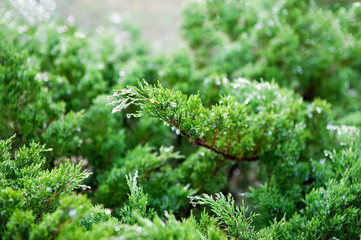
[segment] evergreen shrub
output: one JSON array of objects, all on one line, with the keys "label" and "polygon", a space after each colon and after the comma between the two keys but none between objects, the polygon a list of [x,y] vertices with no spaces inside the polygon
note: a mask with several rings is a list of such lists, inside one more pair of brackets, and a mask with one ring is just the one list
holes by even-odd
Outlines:
[{"label": "evergreen shrub", "polygon": [[73,22],[64,21],[55,16],[31,19],[26,13],[6,3],[0,3],[0,239],[289,239],[361,239],[361,204],[360,69],[360,5],[320,7],[313,1],[235,0],[207,0],[188,3],[184,10],[182,29],[187,46],[172,53],[154,54],[140,37],[140,32],[126,21],[112,22],[89,33],[82,32]]}]

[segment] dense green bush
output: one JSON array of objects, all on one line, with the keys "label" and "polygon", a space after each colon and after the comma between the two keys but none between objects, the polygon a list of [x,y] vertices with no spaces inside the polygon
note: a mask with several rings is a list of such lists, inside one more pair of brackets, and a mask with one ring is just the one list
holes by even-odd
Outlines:
[{"label": "dense green bush", "polygon": [[182,28],[188,47],[168,54],[153,54],[141,39],[139,31],[124,21],[97,28],[94,32],[84,33],[71,22],[65,22],[56,17],[32,19],[19,15],[16,8],[0,3],[0,232],[2,239],[312,239],[357,239],[361,237],[361,192],[360,83],[360,3],[345,8],[339,5],[321,9],[312,1],[293,1],[208,0],[189,3],[185,8]]},{"label": "dense green bush", "polygon": [[360,109],[360,87],[359,83],[360,71],[358,54],[361,44],[359,39],[358,16],[361,7],[358,3],[347,9],[343,8],[334,12],[330,10],[317,7],[313,1],[296,1],[290,0],[278,2],[272,0],[260,1],[236,0],[227,1],[223,0],[209,0],[191,4],[185,9],[183,27],[184,35],[195,55],[199,68],[225,73],[227,77],[234,78],[240,77],[254,79],[274,80],[282,86],[286,86],[294,89],[306,99],[311,100],[318,96],[348,111],[356,111]]}]

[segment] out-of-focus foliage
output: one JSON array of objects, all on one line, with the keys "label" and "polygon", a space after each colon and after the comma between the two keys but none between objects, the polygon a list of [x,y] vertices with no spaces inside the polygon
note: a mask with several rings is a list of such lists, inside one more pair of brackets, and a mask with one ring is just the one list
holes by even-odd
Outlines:
[{"label": "out-of-focus foliage", "polygon": [[187,185],[181,184],[181,176],[176,169],[172,169],[169,162],[182,158],[177,152],[173,152],[172,147],[160,147],[159,154],[153,153],[154,149],[146,145],[140,146],[127,153],[126,157],[113,162],[111,169],[100,176],[98,180],[99,184],[96,194],[97,201],[104,203],[106,207],[115,208],[120,207],[122,202],[126,201],[127,195],[126,173],[139,169],[139,181],[144,187],[145,191],[148,195],[149,201],[148,205],[154,208],[159,214],[171,209],[177,212],[179,212],[189,204],[185,201],[181,201],[196,192]]},{"label": "out-of-focus foliage", "polygon": [[[127,82],[124,78],[128,65],[135,60],[138,64],[148,51],[139,37],[139,32],[127,23],[111,24],[106,28],[100,26],[94,33],[87,35],[79,30],[73,23],[56,20],[41,21],[31,24],[16,14],[16,9],[4,7],[2,3],[0,24],[1,36],[1,76],[0,87],[1,91],[0,136],[5,139],[16,133],[15,144],[29,143],[34,140],[46,143],[59,150],[55,152],[51,152],[48,161],[51,166],[63,158],[68,157],[83,159],[97,172],[105,169],[111,160],[125,154],[128,149],[148,140],[156,146],[169,143],[164,137],[158,137],[164,134],[148,134],[153,132],[158,133],[164,132],[164,128],[152,128],[148,122],[130,122],[120,116],[109,115],[110,109],[104,107],[107,102],[106,97],[115,87],[136,82],[136,77],[129,77]],[[143,132],[127,132],[121,129],[131,129],[136,127],[144,128]],[[125,142],[126,134],[138,136],[133,141]],[[138,69],[129,69],[129,73],[136,71],[136,75],[142,77]]]},{"label": "out-of-focus foliage", "polygon": [[311,100],[317,97],[323,98],[341,108],[348,111],[360,111],[360,86],[359,82],[360,74],[359,59],[358,55],[361,44],[359,39],[358,14],[361,8],[357,2],[348,8],[340,8],[334,11],[318,7],[313,1],[275,1],[271,0],[263,1],[233,0],[229,1],[219,0],[208,0],[203,2],[195,2],[188,5],[184,12],[183,30],[184,35],[195,55],[195,59],[199,67],[210,72],[217,71],[225,74],[229,78],[236,78],[240,77],[254,79],[275,80],[278,84],[294,89],[306,99]]},{"label": "out-of-focus foliage", "polygon": [[[90,33],[84,33],[70,20],[64,21],[46,12],[39,13],[4,3],[0,3],[0,162],[0,236],[5,239],[290,239],[356,239],[361,237],[360,134],[360,59],[360,5],[319,7],[312,1],[207,0],[192,2],[185,8],[182,27],[187,46],[172,53],[155,55],[140,38],[140,32],[125,20],[111,22],[106,26],[99,26]],[[36,7],[45,2],[29,1]],[[115,15],[108,19],[123,19]]]}]

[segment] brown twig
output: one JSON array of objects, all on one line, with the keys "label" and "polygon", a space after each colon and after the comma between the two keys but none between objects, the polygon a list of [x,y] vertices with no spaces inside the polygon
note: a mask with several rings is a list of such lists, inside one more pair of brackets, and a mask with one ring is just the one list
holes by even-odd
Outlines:
[{"label": "brown twig", "polygon": [[49,207],[49,206],[54,199],[55,199],[59,192],[58,193],[58,189],[49,200],[46,206],[44,211],[43,212],[39,212],[36,218],[39,222],[42,218],[42,213],[44,213]]},{"label": "brown twig", "polygon": [[[200,146],[207,148],[216,153],[221,155],[226,158],[237,162],[254,161],[259,159],[260,158],[254,154],[257,152],[259,145],[259,143],[258,146],[257,145],[252,157],[247,157],[243,158],[242,159],[243,155],[242,153],[240,158],[236,156],[232,155],[227,152],[224,152],[214,147],[213,146],[213,142],[212,145],[210,145],[202,138],[200,139],[190,140],[190,142],[192,142],[197,145]],[[171,119],[170,121],[171,125],[175,127],[179,130],[182,135],[187,136],[189,135],[183,130],[182,130],[174,119]],[[218,128],[216,134],[217,136],[218,130]],[[215,137],[215,138],[216,139],[218,137]],[[212,141],[215,142],[215,140]]]},{"label": "brown twig", "polygon": [[149,139],[150,135],[149,131],[144,137],[142,140],[140,144],[143,146],[144,146],[148,139]]},{"label": "brown twig", "polygon": [[219,129],[217,128],[214,139],[213,140],[211,147],[213,147],[216,142],[216,141],[218,137],[218,135]]},{"label": "brown twig", "polygon": [[174,119],[171,119],[171,125],[175,127],[179,130],[182,135],[187,136],[187,133],[182,130],[178,125]]},{"label": "brown twig", "polygon": [[256,156],[258,150],[260,146],[260,143],[258,143],[255,148],[252,156]]},{"label": "brown twig", "polygon": [[244,151],[242,149],[239,159],[242,159],[244,154]]},{"label": "brown twig", "polygon": [[51,239],[53,240],[56,239],[60,232],[63,227],[64,229],[64,226],[72,221],[71,217],[70,219],[69,217],[67,220],[60,225],[55,234],[56,235],[53,235]]},{"label": "brown twig", "polygon": [[114,153],[114,149],[111,149],[111,150],[106,162],[106,166],[108,166],[110,163]]},{"label": "brown twig", "polygon": [[223,159],[221,159],[218,163],[216,167],[213,172],[214,175],[218,172],[223,164]]},{"label": "brown twig", "polygon": [[232,140],[231,136],[228,141],[227,152],[228,155],[229,153]]},{"label": "brown twig", "polygon": [[209,149],[214,152],[221,155],[226,158],[231,160],[239,162],[250,161],[254,161],[260,158],[258,156],[246,157],[241,159],[233,155],[231,155],[218,149],[211,146],[210,146],[199,139],[195,139],[197,140],[193,140],[192,142],[197,145],[202,146]]}]

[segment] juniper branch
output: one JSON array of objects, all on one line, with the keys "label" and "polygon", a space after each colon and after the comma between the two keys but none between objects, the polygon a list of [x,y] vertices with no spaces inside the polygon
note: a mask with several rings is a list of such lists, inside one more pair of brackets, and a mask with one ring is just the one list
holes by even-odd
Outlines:
[{"label": "juniper branch", "polygon": [[[163,88],[161,84],[155,85],[150,85],[144,81],[144,83],[139,82],[139,87],[129,86],[124,89],[115,92],[109,99],[117,99],[107,104],[114,106],[113,113],[121,111],[131,105],[136,105],[141,108],[134,113],[128,114],[128,117],[154,117],[161,120],[179,135],[189,138],[189,141],[198,146],[204,147],[225,158],[236,162],[257,161],[268,149],[268,151],[281,141],[285,141],[295,132],[291,131],[278,136],[270,136],[269,132],[281,132],[275,128],[279,128],[283,125],[277,122],[280,115],[272,109],[263,107],[264,110],[259,110],[255,111],[251,106],[239,101],[234,96],[220,96],[220,102],[207,109],[203,106],[198,94],[187,96],[179,91],[171,90]],[[254,94],[260,94],[259,92],[263,86],[268,90],[269,86],[264,84],[259,87],[253,89]],[[272,100],[273,102],[274,96],[271,96]]]}]

